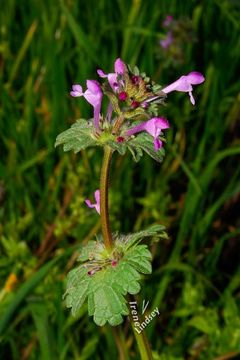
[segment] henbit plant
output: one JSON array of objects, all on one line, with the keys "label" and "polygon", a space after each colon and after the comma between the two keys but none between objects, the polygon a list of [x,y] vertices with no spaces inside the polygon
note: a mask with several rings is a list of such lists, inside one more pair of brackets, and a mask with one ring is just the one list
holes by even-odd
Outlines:
[{"label": "henbit plant", "polygon": [[[108,322],[112,327],[121,324],[124,316],[129,314],[126,296],[128,294],[134,295],[140,292],[140,275],[152,273],[151,258],[151,253],[146,245],[140,243],[143,238],[152,236],[159,237],[165,236],[164,225],[154,225],[143,231],[126,235],[116,233],[112,234],[110,226],[108,196],[110,164],[113,152],[117,151],[122,156],[128,151],[132,154],[134,161],[139,161],[144,152],[160,163],[165,155],[163,145],[165,141],[163,130],[169,129],[169,122],[164,118],[159,116],[159,106],[165,102],[168,93],[175,90],[189,93],[191,104],[195,104],[192,85],[197,85],[204,81],[203,75],[197,72],[191,72],[187,75],[181,76],[178,80],[162,89],[160,85],[156,84],[136,67],[131,67],[118,58],[115,62],[114,72],[107,74],[100,69],[96,72],[103,80],[102,84],[94,80],[87,80],[87,88],[85,92],[79,84],[73,85],[70,94],[74,97],[83,97],[93,106],[94,114],[93,119],[88,120],[82,119],[78,120],[70,128],[59,135],[56,140],[56,146],[62,144],[64,151],[72,150],[76,153],[91,146],[103,146],[104,152],[100,180],[100,189],[95,190],[95,204],[88,199],[85,201],[88,207],[93,208],[101,215],[102,235],[82,246],[78,260],[81,264],[76,268],[70,271],[67,278],[67,286],[65,296],[67,307],[71,308],[72,313],[75,317],[83,303],[88,299],[88,311],[97,325],[102,326]],[[142,358],[151,358],[151,352],[144,333],[135,334]],[[108,97],[108,107],[105,115],[100,114],[103,96]]]}]

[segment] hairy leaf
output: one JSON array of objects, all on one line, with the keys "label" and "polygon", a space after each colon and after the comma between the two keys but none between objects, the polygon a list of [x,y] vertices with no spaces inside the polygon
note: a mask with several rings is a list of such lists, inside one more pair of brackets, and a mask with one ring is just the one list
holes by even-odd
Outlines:
[{"label": "hairy leaf", "polygon": [[121,142],[117,142],[113,135],[108,131],[103,131],[98,137],[98,138],[94,136],[95,131],[92,119],[89,121],[82,119],[76,121],[70,128],[58,135],[55,144],[55,146],[63,145],[64,151],[68,151],[72,150],[76,153],[91,146],[102,146],[106,144],[111,147],[113,151],[118,151],[119,155],[124,155],[127,150],[132,154],[134,161],[138,162],[142,157],[144,152],[151,156],[155,160],[159,162],[163,161],[164,153],[165,153],[163,147],[157,151],[155,151],[153,143],[153,137],[147,133],[142,132],[126,141]]},{"label": "hairy leaf", "polygon": [[124,296],[128,293],[134,295],[140,291],[140,284],[141,274],[150,274],[152,270],[151,262],[152,256],[146,245],[140,245],[139,243],[144,237],[155,236],[161,236],[164,232],[164,227],[160,225],[154,225],[145,230],[137,233],[126,235],[114,235],[115,242],[113,251],[106,249],[100,238],[98,241],[91,241],[85,246],[81,248],[81,252],[77,260],[83,263],[76,268],[70,271],[67,278],[67,288],[64,296],[66,300],[66,306],[71,307],[73,316],[77,315],[84,301],[88,298],[88,314],[93,317],[96,324],[101,326],[108,322],[110,325],[115,326],[119,324],[123,321],[123,316],[128,314],[127,302]]},{"label": "hairy leaf", "polygon": [[[163,158],[165,154],[164,148],[160,148],[157,152],[154,148],[153,141],[153,137],[147,133],[143,132],[142,132],[128,142],[128,146],[129,146],[136,151],[136,149],[140,149],[144,152],[146,153],[158,162],[162,162]],[[138,160],[133,159],[137,162]]]},{"label": "hairy leaf", "polygon": [[157,152],[154,148],[153,139],[153,137],[147,133],[141,132],[143,133],[140,133],[136,136],[131,138],[131,139],[121,142],[113,141],[109,141],[108,144],[114,151],[116,150],[120,155],[124,155],[127,149],[130,153],[131,153],[135,162],[138,162],[141,158],[142,157],[144,152],[150,156],[155,160],[158,162],[162,162],[163,158],[165,154],[164,148],[160,148]]},{"label": "hairy leaf", "polygon": [[75,154],[82,150],[88,148],[86,147],[97,145],[97,142],[92,135],[94,132],[94,128],[92,120],[91,121],[87,121],[83,119],[80,119],[75,122],[71,127],[60,134],[58,135],[55,143],[55,147],[61,145],[63,145],[64,152],[65,151],[73,150]]},{"label": "hairy leaf", "polygon": [[81,247],[80,251],[80,255],[78,256],[77,260],[83,262],[91,259],[91,255],[96,247],[96,241],[89,241],[87,244],[87,245]]},{"label": "hairy leaf", "polygon": [[127,147],[126,143],[119,143],[116,141],[109,141],[108,144],[112,149],[112,150],[116,151],[115,150],[121,155],[124,155],[126,153]]},{"label": "hairy leaf", "polygon": [[145,237],[156,236],[160,237],[165,236],[165,227],[162,225],[153,225],[148,228],[148,229],[138,232],[134,233],[124,237],[124,241],[126,242],[125,248],[127,249],[131,247],[135,244],[137,244]]},{"label": "hairy leaf", "polygon": [[152,258],[151,254],[147,246],[139,243],[144,237],[157,236],[161,237],[164,233],[164,226],[160,225],[154,225],[145,230],[127,235],[114,235],[114,248],[110,250],[106,248],[101,240],[95,241],[90,241],[86,246],[82,247],[78,259],[82,264],[69,272],[67,279],[67,288],[64,296],[66,300],[66,306],[71,307],[73,316],[77,315],[84,301],[88,298],[88,314],[93,317],[96,324],[102,326],[108,322],[110,325],[115,326],[119,324],[123,321],[123,316],[129,313],[125,297],[127,293],[134,295],[140,291],[140,286],[141,274],[150,274],[152,270],[151,262]]}]

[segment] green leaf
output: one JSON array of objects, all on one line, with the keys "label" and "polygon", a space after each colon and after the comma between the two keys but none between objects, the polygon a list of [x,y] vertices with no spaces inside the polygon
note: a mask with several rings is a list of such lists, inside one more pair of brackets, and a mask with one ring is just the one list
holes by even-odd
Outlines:
[{"label": "green leaf", "polygon": [[[144,152],[146,153],[158,162],[162,162],[165,152],[164,148],[161,148],[157,151],[154,149],[153,138],[150,134],[143,132],[142,132],[128,142],[127,144],[136,151],[136,149],[140,149]],[[138,160],[133,159],[137,162]]]},{"label": "green leaf", "polygon": [[80,255],[78,256],[77,261],[79,261],[83,262],[91,259],[91,256],[94,251],[96,247],[96,241],[89,241],[87,244],[87,245],[81,247],[80,251]]},{"label": "green leaf", "polygon": [[89,316],[93,316],[95,311],[95,306],[93,292],[89,292],[88,295],[88,312]]},{"label": "green leaf", "polygon": [[[111,147],[114,151],[118,151],[119,155],[124,155],[127,150],[131,153],[135,162],[139,162],[144,152],[160,163],[163,159],[165,153],[163,147],[157,151],[155,151],[153,143],[153,137],[147,133],[141,133],[134,137],[126,141],[122,142],[117,142],[111,132],[107,131],[103,131],[98,138],[94,138],[95,130],[92,119],[89,121],[82,119],[76,121],[70,128],[58,135],[56,139],[55,146],[63,145],[63,150],[68,151],[72,150],[76,153],[91,146],[98,146],[106,144]],[[132,112],[131,111],[131,117],[138,115]]]},{"label": "green leaf", "polygon": [[128,69],[130,72],[131,73],[138,76],[140,73],[139,68],[135,65],[133,66],[129,64],[127,64]]},{"label": "green leaf", "polygon": [[125,262],[124,260],[117,266],[115,270],[115,274],[113,274],[113,282],[117,284],[121,290],[124,295],[128,293],[132,294],[137,294],[140,290],[140,286],[138,282],[140,280],[140,276],[139,272],[134,269],[128,261],[126,261],[126,256],[125,258]]},{"label": "green leaf", "polygon": [[154,149],[153,138],[150,134],[142,132],[143,133],[140,133],[136,136],[126,141],[119,143],[116,141],[108,141],[108,145],[115,151],[116,150],[120,155],[124,155],[127,149],[131,154],[135,162],[138,162],[141,158],[142,157],[144,152],[146,153],[158,162],[162,161],[165,154],[165,152],[164,148],[161,148],[157,151]]},{"label": "green leaf", "polygon": [[77,315],[79,310],[83,304],[87,297],[88,293],[89,280],[88,282],[87,279],[85,281],[81,282],[81,285],[68,290],[68,295],[66,301],[66,305],[68,308],[72,308],[72,312],[73,316],[76,316]]},{"label": "green leaf", "polygon": [[72,308],[72,314],[75,316],[86,299],[88,294],[88,286],[89,288],[90,279],[86,274],[86,269],[82,266],[81,266],[76,269],[73,269],[68,275],[68,287],[67,291],[64,296],[66,296],[66,305],[68,308]]},{"label": "green leaf", "polygon": [[126,153],[127,147],[126,143],[119,143],[116,141],[109,141],[107,144],[115,151],[116,149],[120,155],[124,155]]},{"label": "green leaf", "polygon": [[115,284],[112,277],[113,273],[112,269],[109,268],[104,271],[100,271],[91,277],[91,281],[89,289],[90,301],[90,313],[94,316],[94,320],[98,325],[102,326],[108,321],[111,325],[115,326],[122,322],[122,315],[128,315],[128,310],[123,294],[122,288]]},{"label": "green leaf", "polygon": [[66,300],[66,306],[72,308],[72,315],[76,316],[84,302],[88,298],[88,314],[93,317],[96,324],[102,326],[108,322],[112,326],[119,325],[123,320],[123,316],[128,314],[127,302],[124,296],[128,293],[133,295],[138,293],[141,289],[139,281],[141,280],[141,274],[150,274],[152,270],[151,262],[152,258],[151,254],[146,245],[140,245],[139,243],[144,237],[155,236],[161,236],[164,232],[165,228],[161,225],[153,225],[146,230],[134,234],[124,235],[114,235],[114,248],[110,250],[106,248],[100,239],[97,241],[90,241],[86,246],[82,247],[77,261],[85,262],[70,272],[67,277],[67,288],[64,296]]},{"label": "green leaf", "polygon": [[95,305],[94,320],[97,325],[102,326],[108,321],[110,325],[114,326],[119,325],[123,320],[121,315],[128,315],[128,309],[125,303],[125,300],[122,294],[117,291],[111,286],[104,282],[101,287],[94,291],[94,301]]},{"label": "green leaf", "polygon": [[136,147],[132,146],[129,144],[128,145],[128,149],[132,155],[135,162],[138,162],[141,158],[143,156],[143,152],[141,148],[140,147]]},{"label": "green leaf", "polygon": [[139,243],[144,237],[147,237],[156,236],[160,237],[165,235],[165,227],[162,225],[157,225],[157,224],[149,227],[148,229],[138,232],[128,235],[125,239],[127,243],[126,248],[129,248],[135,244]]},{"label": "green leaf", "polygon": [[69,289],[78,285],[79,281],[80,281],[85,278],[86,269],[82,266],[80,266],[70,271],[67,276],[68,287]]},{"label": "green leaf", "polygon": [[152,268],[151,263],[152,256],[146,245],[138,245],[138,246],[130,250],[127,254],[127,259],[130,264],[139,272],[145,274],[149,274],[152,272]]},{"label": "green leaf", "polygon": [[48,360],[57,359],[55,344],[56,345],[53,333],[53,329],[51,327],[49,320],[49,315],[46,309],[46,305],[44,301],[40,301],[38,302],[34,302],[29,304],[28,308],[32,315],[36,328],[38,336],[41,354],[41,359]]},{"label": "green leaf", "polygon": [[93,136],[94,132],[94,128],[93,121],[89,121],[82,119],[80,119],[75,122],[70,128],[58,135],[56,139],[55,146],[63,145],[63,150],[66,151],[73,150],[75,154],[76,153],[90,146],[94,146],[97,145],[97,141]]}]

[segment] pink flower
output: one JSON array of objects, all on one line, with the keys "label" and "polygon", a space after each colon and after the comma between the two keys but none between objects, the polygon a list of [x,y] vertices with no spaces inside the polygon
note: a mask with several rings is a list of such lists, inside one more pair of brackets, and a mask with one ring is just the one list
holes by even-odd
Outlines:
[{"label": "pink flower", "polygon": [[160,40],[160,44],[163,49],[166,49],[172,44],[173,40],[172,32],[170,31],[168,31],[166,38],[162,40]]},{"label": "pink flower", "polygon": [[126,70],[126,66],[123,61],[119,58],[115,60],[114,67],[115,72],[107,74],[102,71],[104,70],[98,69],[97,71],[98,75],[102,78],[108,78],[108,81],[114,92],[115,91],[117,90],[119,86],[118,81],[118,75],[123,75]]},{"label": "pink flower", "polygon": [[87,199],[85,201],[86,205],[90,208],[95,208],[98,213],[100,214],[100,191],[99,189],[95,191],[94,195],[96,203],[94,204],[93,205],[89,199]]},{"label": "pink flower", "polygon": [[82,90],[82,86],[78,84],[72,86],[72,90],[70,93],[71,96],[76,97],[84,96],[87,101],[93,106],[94,110],[94,125],[97,130],[99,130],[99,126],[100,112],[103,93],[102,92],[100,84],[97,81],[93,80],[87,80],[87,89],[84,93]]},{"label": "pink flower", "polygon": [[152,135],[154,139],[154,148],[157,152],[162,146],[162,141],[158,138],[159,136],[162,132],[162,130],[169,128],[169,124],[167,120],[165,118],[155,117],[134,127],[128,130],[126,133],[127,136],[130,136],[136,133],[143,131],[145,131]]},{"label": "pink flower", "polygon": [[165,19],[162,24],[164,27],[168,27],[173,21],[173,16],[171,15],[167,15]]},{"label": "pink flower", "polygon": [[186,75],[181,76],[180,78],[171,84],[161,90],[167,94],[171,92],[171,91],[175,91],[188,92],[190,97],[190,100],[193,105],[195,104],[195,100],[192,94],[193,89],[192,85],[195,85],[200,84],[205,81],[204,77],[201,73],[194,71]]}]

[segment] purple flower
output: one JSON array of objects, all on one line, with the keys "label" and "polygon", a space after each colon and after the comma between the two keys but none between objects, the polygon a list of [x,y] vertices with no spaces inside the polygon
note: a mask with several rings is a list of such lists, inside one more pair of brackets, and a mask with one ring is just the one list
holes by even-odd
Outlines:
[{"label": "purple flower", "polygon": [[167,120],[165,118],[155,117],[154,118],[135,126],[127,131],[125,135],[130,136],[136,133],[143,131],[145,131],[152,135],[154,139],[154,148],[157,152],[162,146],[162,141],[157,137],[161,134],[162,130],[169,128],[169,124]]},{"label": "purple flower", "polygon": [[162,24],[164,27],[168,27],[173,21],[173,16],[171,15],[167,15],[165,19]]},{"label": "purple flower", "polygon": [[97,130],[99,130],[99,126],[100,112],[103,93],[102,92],[100,84],[97,81],[93,80],[87,80],[87,90],[83,93],[81,85],[77,84],[72,86],[72,90],[70,93],[71,96],[76,97],[84,96],[87,101],[93,106],[94,110],[94,125]]},{"label": "purple flower", "polygon": [[108,78],[108,81],[114,92],[115,91],[117,90],[119,86],[118,81],[118,75],[123,75],[126,70],[126,66],[123,61],[119,58],[115,60],[114,67],[115,72],[107,74],[102,71],[104,70],[98,69],[97,71],[98,75],[102,78]]},{"label": "purple flower", "polygon": [[95,191],[94,195],[96,203],[94,204],[93,205],[89,199],[87,199],[85,201],[86,205],[90,208],[95,208],[98,213],[100,214],[100,191],[99,189]]},{"label": "purple flower", "polygon": [[167,49],[172,43],[173,42],[173,38],[172,31],[168,31],[166,38],[162,40],[160,40],[160,44],[163,49]]},{"label": "purple flower", "polygon": [[83,95],[82,88],[82,86],[78,84],[74,84],[76,85],[72,85],[72,91],[70,91],[70,95],[74,97],[78,97]]},{"label": "purple flower", "polygon": [[205,81],[204,77],[201,73],[194,71],[186,75],[181,76],[180,78],[171,84],[161,90],[167,94],[171,92],[171,91],[175,91],[188,92],[190,97],[190,100],[193,105],[195,105],[195,100],[192,94],[193,89],[192,85],[195,85],[200,84]]}]

